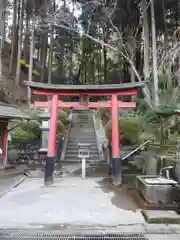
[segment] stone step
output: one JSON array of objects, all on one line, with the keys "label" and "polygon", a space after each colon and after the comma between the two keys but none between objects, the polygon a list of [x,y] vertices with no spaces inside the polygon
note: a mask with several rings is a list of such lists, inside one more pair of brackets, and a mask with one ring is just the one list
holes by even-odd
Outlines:
[{"label": "stone step", "polygon": [[[87,170],[89,166],[90,167],[94,167],[101,166],[106,166],[106,163],[104,161],[96,160],[92,160],[88,162],[87,163]],[[81,159],[80,161],[76,159],[77,160],[66,160],[68,159],[64,160],[61,162],[65,167],[66,164],[70,165],[69,164],[73,165],[74,164],[79,164],[81,169]]]},{"label": "stone step", "polygon": [[87,139],[73,139],[75,140],[70,139],[68,140],[68,144],[71,143],[75,144],[82,143],[93,144],[94,142],[95,146],[97,144],[96,139],[91,139],[85,138]]},{"label": "stone step", "polygon": [[[65,159],[73,159],[76,158],[74,159],[78,158],[78,155],[74,155],[66,154],[65,157]],[[99,159],[99,155],[97,154],[93,154],[95,155],[90,155],[90,158],[88,159],[94,159],[95,158]]]},{"label": "stone step", "polygon": [[[77,155],[79,151],[78,150],[78,149],[71,150],[67,149],[66,152],[66,154],[75,155]],[[97,155],[98,155],[98,150],[96,149],[88,151],[90,152],[90,155],[94,155],[92,154]]]},{"label": "stone step", "polygon": [[81,132],[77,132],[77,129],[75,134],[75,131],[71,131],[69,134],[69,136],[75,137],[78,136],[84,136],[82,137],[89,136],[96,136],[96,135],[94,131],[90,132],[85,132],[87,131]]},{"label": "stone step", "polygon": [[93,146],[97,147],[97,142],[95,141],[91,142],[83,141],[84,142],[80,141],[75,141],[71,142],[73,141],[68,141],[67,146],[67,147],[71,147],[74,146],[72,147],[76,146],[78,149],[78,144],[81,143],[89,144],[90,146],[91,147],[95,147]]},{"label": "stone step", "polygon": [[179,215],[174,211],[170,211],[154,210],[142,210],[142,213],[145,218],[145,219],[148,223],[152,223],[156,224],[160,223],[163,224],[161,223],[168,224],[179,224],[180,222],[180,215]]},{"label": "stone step", "polygon": [[77,123],[73,125],[72,124],[71,130],[77,129],[75,130],[80,129],[82,130],[82,128],[85,129],[89,129],[94,130],[94,126],[92,125],[82,124],[84,123],[80,124],[77,124]]},{"label": "stone step", "polygon": [[80,112],[82,113],[78,112],[80,113],[77,112],[72,114],[75,116],[92,116],[93,114],[89,112],[90,113],[86,112]]},{"label": "stone step", "polygon": [[91,115],[82,115],[76,114],[75,116],[74,114],[72,118],[77,119],[91,120],[93,120],[93,116]]},{"label": "stone step", "polygon": [[78,131],[74,132],[73,131],[69,133],[69,136],[74,137],[96,137],[96,136],[95,132],[90,133],[84,132],[78,132],[80,133],[76,132]]},{"label": "stone step", "polygon": [[[72,154],[78,154],[79,149],[78,148],[76,149],[67,149],[66,151],[66,155],[67,153]],[[96,149],[91,150],[93,149],[89,149],[91,155],[92,152],[92,154],[96,154],[97,155],[98,154],[98,150]]]},{"label": "stone step", "polygon": [[[80,132],[85,132],[86,130],[87,133],[91,133],[93,131],[94,133],[94,130],[95,132],[94,127],[87,127],[89,126],[83,127],[83,129],[79,127],[81,126],[73,126],[75,127],[71,127],[71,131],[76,131],[76,133],[78,129]],[[77,128],[78,127],[80,128]]]},{"label": "stone step", "polygon": [[88,120],[84,121],[86,120],[79,120],[75,119],[77,120],[72,120],[72,123],[77,124],[82,124],[91,125],[92,127],[93,123],[93,122]]},{"label": "stone step", "polygon": [[81,139],[77,138],[79,139],[68,139],[68,144],[76,144],[80,143],[95,144],[96,146],[97,143],[95,138],[91,138]]},{"label": "stone step", "polygon": [[77,116],[82,115],[86,115],[84,116],[90,115],[90,116],[94,113],[87,111],[82,112],[84,111],[78,111],[80,112],[73,112],[73,115],[79,115]]},{"label": "stone step", "polygon": [[85,132],[83,133],[78,133],[76,134],[72,132],[70,132],[69,137],[96,137],[96,134],[95,133],[91,133],[91,134]]},{"label": "stone step", "polygon": [[[87,144],[89,148],[96,147],[97,147],[97,143],[95,142],[88,142],[82,141],[78,141],[76,142],[72,142],[68,143],[67,147],[71,147],[69,148],[74,147],[76,147],[78,150],[79,146],[77,145],[82,144]],[[82,147],[85,148],[87,148],[87,146]]]},{"label": "stone step", "polygon": [[92,120],[93,118],[93,116],[91,115],[82,115],[76,114],[75,116],[74,114],[72,118],[81,119],[85,119]]},{"label": "stone step", "polygon": [[[77,145],[73,145],[75,146],[67,146],[67,151],[70,150],[71,151],[78,150],[79,149]],[[93,146],[91,146],[90,149],[92,151],[98,151],[97,146],[95,145]]]},{"label": "stone step", "polygon": [[94,122],[91,120],[86,120],[76,119],[72,119],[71,123],[76,124],[81,124],[92,125],[90,126],[94,125]]},{"label": "stone step", "polygon": [[77,117],[73,117],[72,120],[72,121],[76,122],[77,121],[83,121],[89,123],[87,122],[92,123],[93,123],[93,118],[88,117],[88,118]]},{"label": "stone step", "polygon": [[75,125],[71,127],[71,131],[72,131],[76,130],[74,131],[80,130],[81,131],[87,129],[87,133],[89,128],[89,133],[91,131],[95,131],[94,128],[94,126],[80,125],[76,125],[78,124]]},{"label": "stone step", "polygon": [[77,130],[78,129],[70,131],[69,136],[84,136],[82,137],[89,136],[96,136],[96,134],[94,130],[93,130],[90,132],[82,131],[81,129],[78,133]]},{"label": "stone step", "polygon": [[[74,152],[72,151],[78,151],[79,149],[77,145],[75,146],[71,146],[69,147],[68,145],[68,149],[67,147],[66,152],[68,151],[72,152],[70,151]],[[92,145],[91,148],[88,149],[93,152],[97,151],[98,152],[97,146],[95,144],[92,148]],[[85,149],[86,149],[86,148],[85,147]]]},{"label": "stone step", "polygon": [[[78,149],[76,149],[72,151],[67,150],[66,152],[66,156],[68,153],[70,155],[74,155],[78,154]],[[93,155],[99,155],[98,150],[93,150],[95,151],[91,151],[89,152]]]},{"label": "stone step", "polygon": [[[82,144],[88,144],[88,147],[91,148],[96,147],[97,149],[97,143],[95,142],[79,141],[75,142],[69,142],[67,145],[68,148],[76,147],[78,150],[79,146],[77,145]],[[87,146],[85,146],[82,148],[87,148]]]},{"label": "stone step", "polygon": [[93,121],[93,117],[91,116],[81,116],[75,115],[77,116],[73,116],[72,119],[86,120],[91,121],[89,120]]},{"label": "stone step", "polygon": [[94,125],[93,122],[94,121],[85,120],[87,121],[83,120],[78,119],[80,120],[76,119],[75,119],[71,121],[73,122],[71,123],[77,124],[81,124],[92,125],[90,126]]},{"label": "stone step", "polygon": [[86,137],[70,137],[69,136],[68,141],[81,141],[92,140],[96,141],[96,140],[95,136],[88,136]]},{"label": "stone step", "polygon": [[77,128],[77,126],[73,127],[71,127],[71,131],[76,131],[78,134],[78,131],[79,129],[79,132],[87,132],[88,133],[95,132],[94,127],[84,127],[83,129],[81,128],[77,129],[79,128]]},{"label": "stone step", "polygon": [[96,135],[92,136],[94,135],[86,135],[85,133],[81,135],[77,134],[74,134],[69,136],[68,141],[69,139],[73,140],[80,139],[85,140],[83,139],[87,140],[85,139],[90,139],[94,140],[92,139],[96,140]]},{"label": "stone step", "polygon": [[[63,162],[70,163],[76,163],[74,162],[78,163],[81,163],[81,159],[77,158],[74,158],[70,159],[65,157],[65,160],[64,158]],[[94,158],[92,159],[88,159],[87,162],[92,163],[99,163],[97,162],[101,163],[103,161],[98,158]]]},{"label": "stone step", "polygon": [[70,142],[74,143],[75,141],[75,143],[82,140],[82,141],[90,143],[91,142],[95,142],[96,144],[96,138],[89,138],[83,139],[78,138],[74,139],[68,139],[68,144]]},{"label": "stone step", "polygon": [[73,124],[78,125],[83,124],[87,126],[91,126],[92,127],[94,125],[93,122],[85,121],[79,120],[81,121],[77,120],[72,121]]},{"label": "stone step", "polygon": [[[83,126],[83,129],[89,131],[95,130],[94,129],[94,125],[89,125],[79,124],[75,124],[71,126],[71,130],[77,130],[77,127],[81,128],[79,127]],[[82,132],[82,129],[78,129],[81,130]]]}]

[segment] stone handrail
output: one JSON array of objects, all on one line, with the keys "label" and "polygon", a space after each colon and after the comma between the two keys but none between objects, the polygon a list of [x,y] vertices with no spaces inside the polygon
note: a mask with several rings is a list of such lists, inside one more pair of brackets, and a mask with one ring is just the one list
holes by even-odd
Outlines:
[{"label": "stone handrail", "polygon": [[96,137],[98,148],[99,154],[103,155],[103,149],[107,147],[109,141],[108,140],[106,136],[104,128],[101,120],[96,111],[94,111],[93,116],[94,127],[95,129]]},{"label": "stone handrail", "polygon": [[150,143],[150,142],[148,139],[147,141],[137,147],[133,150],[131,151],[122,158],[122,160],[125,160],[126,159],[135,153],[139,150],[144,148],[144,147]]}]

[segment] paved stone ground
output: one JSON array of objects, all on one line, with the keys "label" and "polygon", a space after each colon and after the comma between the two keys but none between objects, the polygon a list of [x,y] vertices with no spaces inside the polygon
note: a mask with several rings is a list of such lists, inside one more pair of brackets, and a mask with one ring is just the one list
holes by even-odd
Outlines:
[{"label": "paved stone ground", "polygon": [[11,177],[13,176],[4,176],[0,177],[0,195],[9,188],[16,183],[21,179],[23,175],[21,174],[22,175]]},{"label": "paved stone ground", "polygon": [[68,178],[56,179],[54,185],[50,187],[44,187],[43,184],[42,179],[35,178],[26,180],[23,184],[12,190],[0,199],[0,225],[13,227],[17,225],[34,224],[43,224],[78,225],[111,226],[116,225],[139,224],[144,223],[144,219],[140,212],[129,198],[124,199],[122,195],[117,195],[113,190],[108,188],[101,178],[87,179],[84,180],[78,177],[73,178]]},{"label": "paved stone ground", "polygon": [[145,236],[149,239],[147,240],[179,240],[180,239],[180,235],[179,234],[177,235],[173,234],[165,235],[161,235],[153,234],[151,235],[147,235]]},{"label": "paved stone ground", "polygon": [[[87,233],[91,234],[98,233],[120,233],[125,232],[130,233],[145,233],[149,240],[163,239],[164,240],[180,240],[180,226],[178,225],[146,224],[143,217],[131,198],[126,195],[124,188],[118,189],[112,186],[108,180],[99,177],[93,178],[82,179],[78,176],[65,177],[61,178],[56,178],[53,186],[49,187],[43,187],[43,178],[38,178],[35,173],[35,178],[27,179],[17,187],[12,189],[6,194],[0,198],[0,229],[5,228],[26,229],[33,228],[47,230],[56,230],[61,231],[62,234],[68,234]],[[10,184],[10,180],[8,180],[6,185]]]}]

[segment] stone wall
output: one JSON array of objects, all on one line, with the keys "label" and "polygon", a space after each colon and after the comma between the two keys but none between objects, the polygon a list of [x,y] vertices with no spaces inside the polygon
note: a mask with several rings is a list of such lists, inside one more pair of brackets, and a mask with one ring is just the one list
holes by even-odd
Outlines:
[{"label": "stone wall", "polygon": [[180,161],[179,159],[178,159],[173,155],[161,155],[149,150],[150,151],[143,152],[139,155],[138,156],[134,156],[134,162],[135,166],[139,169],[142,169],[142,174],[149,175],[155,175],[159,174],[160,169],[164,167],[167,167],[171,165],[175,165],[176,162]]}]

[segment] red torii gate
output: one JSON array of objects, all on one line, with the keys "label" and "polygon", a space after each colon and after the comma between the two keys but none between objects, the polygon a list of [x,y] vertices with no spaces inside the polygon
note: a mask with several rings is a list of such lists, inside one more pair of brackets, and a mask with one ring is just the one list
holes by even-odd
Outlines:
[{"label": "red torii gate", "polygon": [[[120,157],[120,143],[118,113],[118,108],[133,108],[136,106],[135,102],[124,102],[118,101],[118,96],[130,96],[137,95],[140,88],[145,86],[146,82],[130,83],[119,84],[109,85],[60,85],[46,84],[34,82],[25,82],[28,87],[30,88],[33,95],[51,96],[53,98],[49,101],[45,102],[36,102],[33,104],[37,107],[51,108],[50,127],[48,142],[48,154],[46,162],[45,173],[45,184],[53,184],[53,168],[56,152],[56,136],[57,130],[58,108],[79,108],[85,106],[89,108],[111,108],[112,112],[112,171],[113,183],[117,185],[121,184],[122,180],[121,171],[121,164],[122,159]],[[84,96],[87,98],[90,96],[111,96],[111,101],[101,102],[88,102],[84,103],[74,102],[64,102],[59,100],[59,96]]]}]

